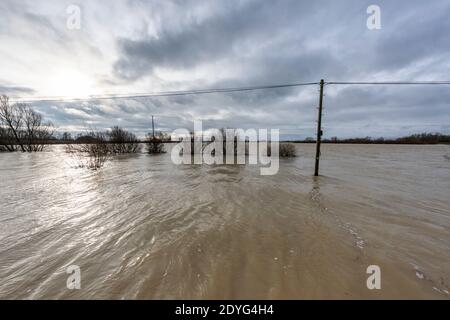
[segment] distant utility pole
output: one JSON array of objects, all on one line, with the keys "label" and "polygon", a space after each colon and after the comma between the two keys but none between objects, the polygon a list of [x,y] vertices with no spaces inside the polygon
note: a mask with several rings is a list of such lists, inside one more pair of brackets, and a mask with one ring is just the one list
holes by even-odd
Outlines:
[{"label": "distant utility pole", "polygon": [[152,114],[152,137],[155,138],[155,134],[154,123],[154,117]]},{"label": "distant utility pole", "polygon": [[314,177],[319,175],[319,166],[320,154],[321,154],[320,150],[321,138],[323,133],[322,130],[321,126],[322,116],[323,96],[324,85],[324,81],[323,78],[320,82],[320,96],[319,101],[318,116],[317,129],[316,148],[315,169]]}]

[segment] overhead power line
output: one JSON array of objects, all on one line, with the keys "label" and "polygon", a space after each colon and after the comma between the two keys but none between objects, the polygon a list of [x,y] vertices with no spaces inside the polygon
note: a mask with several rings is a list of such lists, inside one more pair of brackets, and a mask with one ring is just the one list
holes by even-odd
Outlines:
[{"label": "overhead power line", "polygon": [[[65,97],[61,96],[51,97],[34,97],[30,98],[22,97],[11,97],[12,100],[24,102],[72,102],[97,100],[120,99],[129,99],[155,97],[164,97],[188,95],[192,95],[218,93],[226,93],[272,89],[295,87],[306,86],[319,85],[319,82],[301,82],[299,83],[277,84],[272,85],[254,86],[240,87],[222,88],[202,89],[171,91],[166,91],[146,93],[109,94],[93,95],[83,98]],[[377,82],[333,81],[324,82],[325,85],[450,85],[450,81],[383,81]]]},{"label": "overhead power line", "polygon": [[334,85],[450,85],[450,81],[393,81],[383,81],[381,82],[325,82],[325,84]]},{"label": "overhead power line", "polygon": [[243,87],[225,88],[202,89],[175,91],[168,91],[147,93],[129,94],[112,94],[94,95],[84,98],[58,97],[40,97],[28,98],[14,97],[14,100],[19,100],[23,102],[48,102],[65,101],[70,102],[94,100],[115,99],[140,98],[153,97],[162,97],[186,95],[219,93],[225,93],[271,89],[273,89],[317,85],[319,82],[307,82],[303,83],[278,84],[272,85]]}]

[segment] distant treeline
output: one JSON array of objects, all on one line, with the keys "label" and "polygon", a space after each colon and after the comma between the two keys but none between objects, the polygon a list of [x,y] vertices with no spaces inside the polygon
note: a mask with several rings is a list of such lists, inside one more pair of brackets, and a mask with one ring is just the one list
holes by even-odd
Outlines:
[{"label": "distant treeline", "polygon": [[[131,142],[136,143],[146,143],[149,139],[153,139],[153,138],[161,140],[163,142],[170,142],[172,138],[168,135],[159,131],[155,132],[154,137],[151,132],[147,134],[144,139],[140,139],[136,137],[133,133],[129,132],[125,129],[116,126],[104,132],[105,136],[107,137],[106,142],[109,143],[127,143]],[[92,131],[90,132],[80,133],[73,135],[69,132],[65,132],[59,135],[55,135],[49,142],[51,144],[79,144],[94,143],[98,142],[97,131]]]},{"label": "distant treeline", "polygon": [[[356,138],[340,139],[336,137],[333,137],[329,139],[323,139],[322,142],[325,143],[335,143],[358,144],[450,144],[450,135],[445,135],[438,133],[421,133],[393,139],[383,138],[371,138],[373,137]],[[304,140],[296,140],[290,142],[309,143],[315,143],[315,138],[307,138]]]},{"label": "distant treeline", "polygon": [[[384,137],[376,138],[371,137],[342,139],[335,137],[328,138],[321,141],[324,143],[335,143],[358,144],[450,144],[450,135],[446,135],[439,133],[420,133],[398,138],[382,138]],[[78,134],[74,136],[66,132],[57,137],[53,136],[48,141],[49,144],[53,144],[82,143],[96,142],[95,140],[87,134]],[[287,140],[284,142],[307,143],[314,143],[316,142],[314,138],[309,137],[302,140]],[[172,142],[176,143],[179,140],[171,140],[170,135],[166,134],[161,136],[164,143],[168,143]],[[135,137],[134,142],[145,142],[149,139],[147,138],[142,140]]]}]

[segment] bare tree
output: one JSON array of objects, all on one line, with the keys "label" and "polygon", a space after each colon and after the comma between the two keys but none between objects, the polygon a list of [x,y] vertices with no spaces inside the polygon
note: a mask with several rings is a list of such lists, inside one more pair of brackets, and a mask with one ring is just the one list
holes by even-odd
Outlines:
[{"label": "bare tree", "polygon": [[53,125],[49,122],[43,124],[42,116],[29,107],[25,106],[24,105],[22,113],[23,114],[24,132],[24,141],[25,147],[27,152],[34,152],[41,151],[45,148],[45,144],[53,135]]},{"label": "bare tree", "polygon": [[296,157],[296,152],[295,145],[292,143],[280,143],[279,148],[279,156],[282,157]]},{"label": "bare tree", "polygon": [[15,151],[20,150],[23,152],[31,152],[42,151],[49,139],[51,139],[53,135],[53,126],[50,122],[44,123],[41,115],[35,111],[28,105],[16,103],[11,105],[7,96],[3,95],[0,98],[0,142],[4,150],[9,151]]},{"label": "bare tree", "polygon": [[138,140],[135,134],[128,131],[117,126],[114,126],[108,133],[111,151],[116,154],[125,153],[134,153],[138,151],[139,147]]},{"label": "bare tree", "polygon": [[110,147],[108,144],[108,135],[103,132],[91,131],[83,137],[89,137],[89,142],[74,144],[66,144],[66,151],[72,155],[76,162],[76,166],[81,167],[86,167],[90,169],[96,170],[101,168],[110,157],[111,153]]},{"label": "bare tree", "polygon": [[62,135],[61,140],[64,141],[72,141],[73,139],[71,133],[67,132],[64,132]]},{"label": "bare tree", "polygon": [[160,132],[156,134],[151,133],[147,134],[146,137],[147,152],[150,154],[156,154],[165,153],[166,151],[165,152],[164,142],[170,140],[170,137],[166,134]]},{"label": "bare tree", "polygon": [[[286,143],[282,142],[284,143],[279,143],[278,148],[279,154],[278,152],[279,157],[286,158],[295,157],[297,156],[296,153],[295,145],[292,143]],[[271,144],[269,142],[267,145],[267,155],[270,156],[271,156],[272,152]]]},{"label": "bare tree", "polygon": [[1,126],[0,127],[0,151],[15,151],[11,149],[10,142],[11,141],[10,132],[8,129]]},{"label": "bare tree", "polygon": [[10,129],[2,126],[0,126],[0,151],[7,151],[11,152],[16,150],[16,146],[14,143],[15,140]]},{"label": "bare tree", "polygon": [[2,142],[8,151],[16,151],[18,145],[24,153],[26,151],[24,147],[21,139],[19,136],[23,123],[23,119],[22,115],[23,105],[11,105],[9,102],[9,98],[5,95],[0,96],[0,118],[2,129]]}]

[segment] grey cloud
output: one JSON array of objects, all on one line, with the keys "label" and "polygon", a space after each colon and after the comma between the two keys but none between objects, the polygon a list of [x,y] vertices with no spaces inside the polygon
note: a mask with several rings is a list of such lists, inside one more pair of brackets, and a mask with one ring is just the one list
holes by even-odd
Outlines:
[{"label": "grey cloud", "polygon": [[31,88],[26,87],[14,86],[0,85],[0,94],[3,94],[13,96],[17,94],[31,94],[35,93],[35,90]]},{"label": "grey cloud", "polygon": [[[446,16],[450,9],[450,4],[440,1],[376,1],[382,11],[382,30],[371,31],[366,28],[366,9],[373,1],[352,0],[344,2],[330,1],[166,1],[162,2],[128,1],[123,16],[134,13],[129,26],[130,34],[122,33],[117,37],[111,32],[112,42],[117,45],[117,60],[111,66],[111,77],[102,78],[102,84],[113,90],[123,85],[132,86],[153,83],[174,90],[181,88],[218,88],[318,80],[339,81],[377,80],[382,76],[383,80],[444,79],[449,73],[450,23]],[[127,127],[143,135],[151,126],[151,115],[156,115],[158,128],[168,130],[183,127],[191,128],[193,119],[205,119],[205,127],[278,127],[292,135],[312,136],[314,131],[318,93],[318,86],[191,96],[91,101],[84,105],[78,103],[36,104],[53,121],[64,126],[89,120],[104,128],[117,124]],[[326,136],[395,135],[412,131],[449,130],[450,112],[448,104],[450,93],[447,87],[326,87],[324,127]],[[199,78],[172,80],[160,80],[155,73],[160,68],[176,72],[194,73],[198,67],[204,67],[207,72]],[[46,16],[29,16],[29,23],[37,26],[37,30],[45,30],[46,41],[58,41],[59,31],[53,29]],[[91,2],[84,2],[83,11],[90,11]],[[104,20],[105,28],[115,28],[112,22]],[[96,31],[91,29],[88,39],[95,39]],[[100,48],[102,43],[89,43]]]},{"label": "grey cloud", "polygon": [[118,43],[122,55],[115,65],[114,70],[117,76],[131,80],[136,79],[152,72],[155,67],[189,68],[202,64],[217,61],[221,59],[246,54],[240,50],[276,36],[279,29],[288,26],[289,21],[282,19],[284,15],[289,15],[291,19],[293,14],[289,10],[289,6],[294,6],[293,10],[304,8],[303,13],[310,9],[304,2],[292,1],[285,1],[280,5],[267,2],[247,1],[243,6],[224,6],[222,11],[198,23],[194,21],[190,24],[185,25],[182,30],[169,30],[163,29],[156,38],[149,36],[138,40],[120,39]]}]

